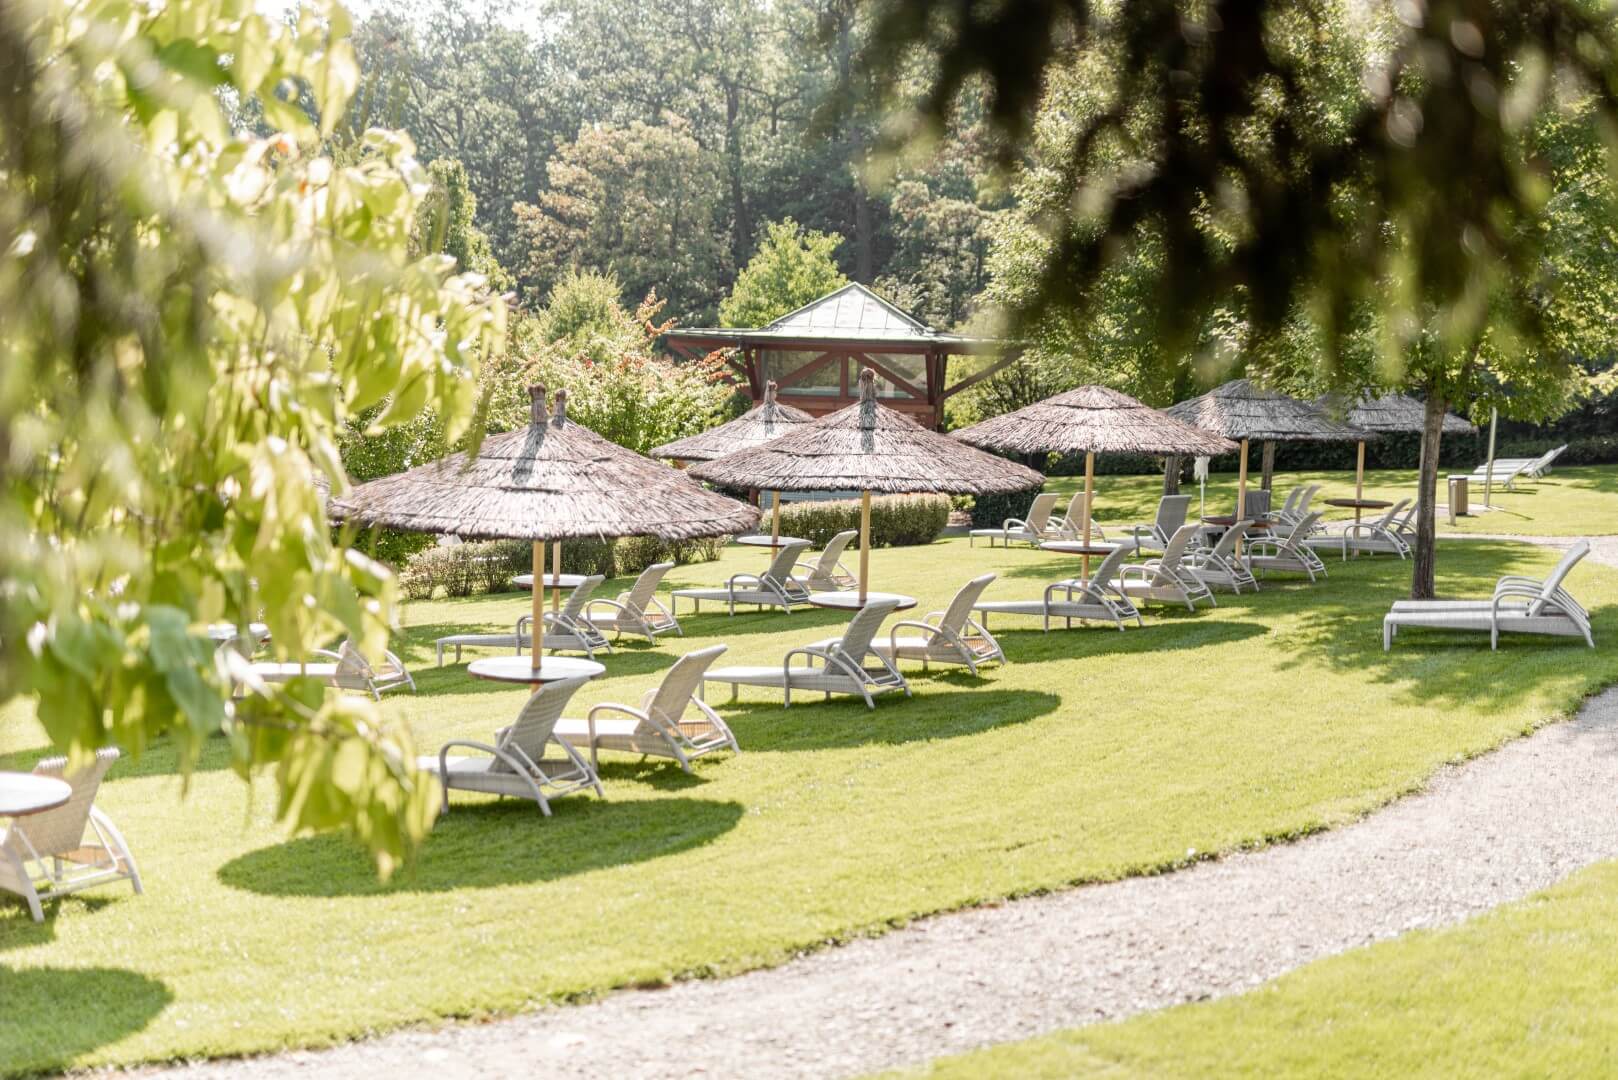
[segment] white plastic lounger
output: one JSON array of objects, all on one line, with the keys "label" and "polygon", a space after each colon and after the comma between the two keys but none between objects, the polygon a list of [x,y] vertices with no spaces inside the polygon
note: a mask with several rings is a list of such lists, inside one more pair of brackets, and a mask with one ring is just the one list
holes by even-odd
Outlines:
[{"label": "white plastic lounger", "polygon": [[1318,554],[1305,541],[1313,531],[1321,516],[1317,510],[1307,515],[1281,537],[1249,537],[1245,560],[1249,570],[1262,574],[1270,572],[1306,573],[1312,583],[1318,575],[1325,576],[1327,572],[1325,564]]},{"label": "white plastic lounger", "polygon": [[858,537],[857,530],[847,530],[836,534],[826,543],[815,563],[801,562],[794,569],[806,571],[802,579],[811,592],[848,591],[857,585],[857,579],[840,561],[850,542]]},{"label": "white plastic lounger", "polygon": [[[921,660],[925,669],[931,662],[964,665],[976,676],[980,665],[992,662],[1006,663],[1006,659],[1002,649],[988,631],[971,618],[973,608],[984,590],[995,578],[995,574],[987,574],[973,579],[960,589],[946,610],[930,612],[920,620],[904,620],[893,625],[886,640],[877,640],[871,648],[889,661]],[[916,633],[901,634],[905,629]]]},{"label": "white plastic lounger", "polygon": [[[586,619],[585,612],[592,600],[594,591],[604,581],[604,575],[597,574],[588,576],[572,590],[566,602],[556,611],[543,611],[544,628],[543,647],[547,652],[582,651],[592,660],[597,649],[612,653],[612,646],[603,633]],[[524,615],[517,623],[517,646],[519,650],[531,647],[531,615]]]},{"label": "white plastic lounger", "polygon": [[1129,526],[1122,529],[1122,533],[1130,538],[1136,557],[1148,552],[1160,552],[1164,550],[1172,536],[1186,524],[1191,500],[1190,495],[1169,495],[1160,498],[1154,523]]},{"label": "white plastic lounger", "polygon": [[1470,477],[1470,482],[1475,485],[1481,485],[1487,482],[1504,490],[1514,491],[1516,480],[1526,475],[1530,475],[1529,470],[1543,459],[1517,459],[1510,461],[1497,459],[1493,464],[1492,477],[1487,463],[1478,467]]},{"label": "white plastic lounger", "polygon": [[[781,689],[784,694],[784,704],[790,707],[792,690],[823,692],[828,698],[834,693],[861,695],[869,708],[874,708],[873,695],[897,689],[910,696],[909,685],[893,663],[874,651],[871,644],[882,621],[896,608],[897,600],[871,601],[853,616],[841,638],[816,642],[790,650],[779,665],[729,667],[707,671],[704,680],[731,684],[734,701],[737,688],[743,685]],[[867,657],[874,657],[878,662],[876,669],[866,667]],[[794,659],[801,657],[808,663],[794,665]]]},{"label": "white plastic lounger", "polygon": [[1007,518],[999,528],[982,528],[970,530],[969,545],[974,545],[977,538],[987,538],[992,548],[997,539],[1008,548],[1012,542],[1021,542],[1036,546],[1043,541],[1058,538],[1050,520],[1059,494],[1052,492],[1042,492],[1034,497],[1026,518]]},{"label": "white plastic lounger", "polygon": [[1192,543],[1201,531],[1200,523],[1182,525],[1171,537],[1160,558],[1124,566],[1119,573],[1118,588],[1133,602],[1152,601],[1177,604],[1182,603],[1193,612],[1198,601],[1206,599],[1213,607],[1217,602],[1208,586],[1190,571],[1185,561]]},{"label": "white plastic lounger", "polygon": [[1252,520],[1241,520],[1226,530],[1215,546],[1208,550],[1188,552],[1182,559],[1181,572],[1195,578],[1211,591],[1214,587],[1227,588],[1238,594],[1246,587],[1258,591],[1259,586],[1251,571],[1236,554],[1237,545],[1248,535]]},{"label": "white plastic lounger", "polygon": [[121,834],[105,814],[93,805],[104,775],[120,755],[117,749],[100,749],[87,767],[69,775],[65,756],[43,759],[36,764],[32,774],[66,781],[73,791],[67,802],[51,810],[16,819],[0,833],[0,890],[15,893],[25,901],[34,922],[43,922],[42,901],[114,881],[129,880],[136,895],[144,892],[138,868]]},{"label": "white plastic lounger", "polygon": [[809,589],[793,574],[799,559],[811,546],[806,540],[785,545],[778,549],[763,574],[735,574],[721,587],[676,589],[671,594],[676,615],[680,598],[692,601],[694,611],[700,611],[700,603],[705,600],[725,603],[730,614],[734,614],[736,604],[750,604],[760,608],[779,607],[790,614],[794,607],[808,604]]},{"label": "white plastic lounger", "polygon": [[[1083,509],[1085,502],[1083,493],[1079,492],[1069,499],[1062,520],[1048,530],[1052,535],[1046,539],[1073,540],[1083,539]],[[1102,526],[1092,515],[1090,526],[1090,538],[1093,543],[1107,543],[1105,531]]]},{"label": "white plastic lounger", "polygon": [[655,644],[658,634],[672,632],[683,636],[678,619],[656,599],[656,590],[674,563],[663,562],[650,565],[643,570],[631,588],[614,599],[596,598],[588,600],[582,611],[582,620],[601,634],[612,631],[620,636],[625,632],[642,635]]},{"label": "white plastic lounger", "polygon": [[[554,729],[571,696],[588,680],[588,676],[548,683],[528,698],[514,724],[497,732],[494,744],[455,739],[444,744],[437,756],[418,757],[417,768],[436,775],[445,789],[440,813],[449,813],[449,790],[456,789],[534,800],[546,817],[551,815],[550,800],[591,787],[601,797],[605,796],[594,768]],[[555,743],[563,754],[559,759],[544,757],[550,743]],[[476,750],[486,756],[450,755],[453,748]]]},{"label": "white plastic lounger", "polygon": [[1497,649],[1500,632],[1530,633],[1583,638],[1592,649],[1594,644],[1588,612],[1561,586],[1570,571],[1590,551],[1588,541],[1581,541],[1568,550],[1548,578],[1541,582],[1518,576],[1502,576],[1489,600],[1402,600],[1395,603],[1383,623],[1383,650],[1388,651],[1399,629],[1413,627],[1467,631],[1488,631],[1492,649]]},{"label": "white plastic lounger", "polygon": [[320,681],[333,688],[368,692],[379,701],[383,693],[404,686],[414,692],[416,687],[412,677],[399,658],[392,651],[384,650],[384,663],[373,666],[345,639],[336,651],[313,650],[311,655],[322,657],[321,661],[304,663],[263,661],[249,663],[248,671],[263,683],[281,683],[300,677],[309,677]]},{"label": "white plastic lounger", "polygon": [[1041,600],[977,601],[971,610],[982,616],[981,623],[986,628],[992,614],[1042,618],[1044,632],[1049,632],[1053,619],[1062,620],[1071,629],[1074,620],[1113,623],[1120,631],[1124,630],[1126,621],[1133,619],[1138,626],[1143,624],[1139,611],[1118,586],[1119,575],[1130,548],[1119,546],[1106,556],[1089,577],[1061,580],[1047,586]]},{"label": "white plastic lounger", "polygon": [[1313,548],[1329,548],[1339,550],[1343,559],[1347,559],[1351,552],[1372,554],[1393,553],[1404,559],[1410,555],[1410,547],[1399,529],[1401,519],[1407,516],[1412,500],[1404,498],[1391,507],[1379,518],[1372,520],[1333,522],[1333,529],[1305,538],[1304,543]]},{"label": "white plastic lounger", "polygon": [[695,696],[711,663],[728,648],[722,644],[685,654],[668,670],[659,686],[645,693],[638,706],[604,702],[592,708],[584,719],[560,719],[554,733],[572,744],[588,744],[592,767],[599,770],[598,751],[603,749],[671,758],[690,774],[692,759],[721,750],[741,752],[735,737],[720,716]]}]

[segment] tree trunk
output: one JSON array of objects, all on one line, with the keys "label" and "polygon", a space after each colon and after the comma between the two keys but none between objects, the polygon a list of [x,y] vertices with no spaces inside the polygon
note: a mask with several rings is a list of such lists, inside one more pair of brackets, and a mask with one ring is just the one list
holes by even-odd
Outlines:
[{"label": "tree trunk", "polygon": [[1435,572],[1436,490],[1441,432],[1448,402],[1430,385],[1427,389],[1421,445],[1421,464],[1419,472],[1416,538],[1413,553],[1411,599],[1430,599],[1435,597]]},{"label": "tree trunk", "polygon": [[752,244],[752,227],[746,202],[743,179],[744,169],[740,128],[741,90],[739,85],[727,82],[725,86],[726,104],[726,128],[725,141],[733,223],[732,254],[735,270],[739,272],[745,266]]},{"label": "tree trunk", "polygon": [[1266,440],[1262,445],[1261,486],[1261,490],[1272,491],[1274,467],[1276,451],[1276,443],[1272,440]]},{"label": "tree trunk", "polygon": [[1162,495],[1178,495],[1180,486],[1180,458],[1176,454],[1165,457],[1163,488]]}]

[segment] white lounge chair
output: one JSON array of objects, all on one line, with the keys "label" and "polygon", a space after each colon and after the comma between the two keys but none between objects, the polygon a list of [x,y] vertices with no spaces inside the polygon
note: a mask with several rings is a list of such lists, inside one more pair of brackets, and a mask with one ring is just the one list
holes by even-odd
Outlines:
[{"label": "white lounge chair", "polygon": [[382,663],[374,665],[367,661],[349,641],[344,640],[335,651],[313,649],[311,655],[322,659],[312,662],[285,662],[259,661],[248,664],[251,674],[264,683],[282,683],[301,677],[313,678],[333,688],[368,692],[379,701],[383,693],[405,686],[415,693],[416,688],[413,678],[400,659],[392,651],[384,650]]},{"label": "white lounge chair", "polygon": [[1168,495],[1160,498],[1155,519],[1152,523],[1127,526],[1120,531],[1130,538],[1135,556],[1150,552],[1160,552],[1165,549],[1171,537],[1186,524],[1191,500],[1190,495]]},{"label": "white lounge chair", "polygon": [[[541,645],[548,652],[581,651],[592,660],[597,649],[612,653],[612,646],[604,634],[586,619],[585,612],[592,600],[594,591],[605,578],[602,574],[588,576],[572,590],[567,600],[555,611],[543,611],[544,638]],[[523,615],[516,624],[517,649],[531,648],[531,615]]]},{"label": "white lounge chair", "polygon": [[1236,553],[1238,545],[1248,534],[1253,522],[1245,519],[1225,530],[1219,540],[1211,549],[1188,552],[1182,559],[1182,571],[1198,580],[1211,591],[1214,587],[1227,588],[1238,594],[1245,588],[1259,589],[1258,582],[1244,562]]},{"label": "white lounge chair", "polygon": [[808,604],[809,589],[794,574],[797,562],[810,546],[806,540],[783,545],[776,551],[767,569],[761,574],[735,574],[721,587],[676,589],[671,594],[676,615],[680,598],[692,601],[694,611],[700,611],[700,603],[705,600],[725,603],[730,614],[734,614],[737,603],[755,605],[759,607],[779,607],[789,613],[796,607]]},{"label": "white lounge chair", "polygon": [[[437,756],[418,757],[417,768],[435,775],[445,789],[440,812],[449,813],[449,790],[463,790],[535,800],[544,816],[551,816],[550,800],[589,788],[604,797],[598,775],[588,762],[554,729],[570,698],[589,678],[583,677],[548,682],[528,698],[514,724],[497,732],[493,744],[467,740],[452,740],[442,746]],[[453,748],[473,749],[486,756],[450,755]],[[561,758],[546,758],[545,753],[552,742],[563,752]]]},{"label": "white lounge chair", "polygon": [[815,563],[799,562],[794,569],[805,571],[802,579],[809,590],[815,592],[847,591],[855,587],[859,581],[840,561],[850,542],[858,537],[857,530],[846,530],[835,535],[826,543]]},{"label": "white lounge chair", "polygon": [[[1050,539],[1069,540],[1079,540],[1083,538],[1083,509],[1085,502],[1083,492],[1078,492],[1068,502],[1062,519],[1050,528],[1051,535]],[[1090,525],[1090,538],[1093,543],[1107,543],[1106,535],[1102,524],[1094,519],[1093,513]]]},{"label": "white lounge chair", "polygon": [[1549,577],[1542,582],[1517,575],[1500,578],[1490,600],[1403,600],[1395,602],[1383,623],[1383,650],[1388,651],[1399,629],[1413,627],[1436,629],[1490,632],[1491,649],[1497,649],[1500,632],[1532,633],[1583,638],[1591,648],[1595,647],[1588,613],[1562,586],[1569,572],[1590,551],[1588,541],[1580,541],[1566,552]]},{"label": "white lounge chair", "polygon": [[1539,459],[1526,471],[1526,475],[1536,478],[1540,477],[1551,471],[1551,467],[1557,458],[1569,448],[1566,443],[1549,451]]},{"label": "white lounge chair", "polygon": [[[731,684],[734,698],[738,687],[745,685],[782,689],[786,706],[790,706],[792,690],[848,694],[860,695],[869,708],[874,708],[873,695],[897,689],[910,696],[910,687],[894,664],[873,650],[872,641],[881,623],[898,605],[894,600],[872,601],[854,615],[840,638],[816,642],[790,650],[779,665],[729,667],[707,671],[704,680]],[[867,657],[875,657],[879,665],[873,669],[866,666]],[[795,657],[803,657],[808,663],[793,665]]]},{"label": "white lounge chair", "polygon": [[1208,586],[1190,571],[1186,560],[1193,542],[1202,529],[1199,523],[1182,525],[1169,539],[1160,558],[1123,566],[1119,574],[1118,587],[1132,602],[1153,601],[1168,603],[1184,603],[1189,610],[1194,610],[1198,601],[1205,599],[1216,607],[1217,602]]},{"label": "white lounge chair", "polygon": [[1496,459],[1491,470],[1487,462],[1481,465],[1471,474],[1470,483],[1475,486],[1490,484],[1503,490],[1514,491],[1516,481],[1523,476],[1533,476],[1530,470],[1544,462],[1542,457],[1531,459]]},{"label": "white lounge chair", "polygon": [[136,895],[144,892],[135,859],[115,825],[94,803],[103,776],[120,755],[117,749],[98,750],[92,763],[75,772],[67,772],[68,758],[54,757],[37,762],[32,773],[66,781],[73,791],[68,801],[57,808],[13,820],[7,829],[0,830],[0,889],[22,896],[35,922],[43,922],[42,901],[114,881],[129,880]]},{"label": "white lounge chair", "polygon": [[1041,617],[1044,631],[1048,632],[1053,619],[1063,620],[1067,628],[1072,628],[1073,620],[1111,622],[1122,632],[1126,621],[1132,619],[1142,626],[1140,612],[1119,587],[1119,575],[1130,549],[1120,546],[1114,548],[1093,571],[1089,578],[1075,578],[1058,581],[1046,586],[1041,600],[977,601],[971,610],[982,616],[981,623],[986,629],[991,615]]},{"label": "white lounge chair", "polygon": [[1007,547],[1014,541],[1035,545],[1057,537],[1050,524],[1050,519],[1059,494],[1052,492],[1043,492],[1036,495],[1025,518],[1007,518],[999,528],[982,528],[970,530],[969,545],[974,545],[977,538],[987,538],[992,548],[997,539]]},{"label": "white lounge chair", "polygon": [[[891,627],[886,641],[877,640],[871,648],[893,663],[902,659],[921,660],[925,669],[931,662],[965,665],[976,676],[980,665],[997,661],[1003,664],[1007,661],[1002,649],[989,632],[971,617],[974,606],[989,583],[995,579],[995,574],[986,574],[971,580],[959,590],[946,610],[928,613],[923,619],[900,621]],[[918,633],[901,634],[901,630],[912,630]]]},{"label": "white lounge chair", "polygon": [[671,562],[662,562],[645,567],[631,588],[614,599],[596,598],[586,601],[581,618],[601,634],[613,631],[620,636],[625,632],[643,635],[654,644],[658,634],[670,632],[684,636],[676,617],[657,600],[656,591],[666,574],[675,564]]},{"label": "white lounge chair", "polygon": [[1412,500],[1404,499],[1387,509],[1378,519],[1355,522],[1351,520],[1336,523],[1326,531],[1306,538],[1304,542],[1314,548],[1332,548],[1340,551],[1343,559],[1347,559],[1351,552],[1396,554],[1402,559],[1409,557],[1410,547],[1399,530],[1399,523],[1411,506]]},{"label": "white lounge chair", "polygon": [[741,752],[735,737],[720,716],[695,696],[711,663],[728,648],[723,644],[688,653],[674,663],[657,688],[647,691],[637,706],[606,702],[592,708],[584,719],[563,718],[557,722],[554,732],[572,744],[589,745],[591,765],[599,771],[598,750],[604,749],[672,758],[689,774],[692,759],[721,750]]},{"label": "white lounge chair", "polygon": [[1244,557],[1249,570],[1264,574],[1271,572],[1294,572],[1307,574],[1313,583],[1317,575],[1327,575],[1325,563],[1306,542],[1321,517],[1317,510],[1309,514],[1280,536],[1250,536],[1246,553]]}]

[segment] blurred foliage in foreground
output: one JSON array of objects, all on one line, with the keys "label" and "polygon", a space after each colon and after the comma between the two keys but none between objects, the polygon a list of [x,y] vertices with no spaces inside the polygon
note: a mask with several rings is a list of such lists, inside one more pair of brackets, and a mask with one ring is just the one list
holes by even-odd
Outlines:
[{"label": "blurred foliage in foreground", "polygon": [[[137,754],[159,735],[174,739],[185,769],[223,729],[241,774],[274,762],[283,819],[295,830],[347,827],[389,872],[431,825],[437,794],[417,780],[406,733],[382,726],[372,705],[301,683],[232,701],[229,674],[205,632],[210,620],[266,621],[278,656],[293,659],[344,634],[373,654],[386,639],[395,595],[391,574],[331,540],[315,476],[345,484],[334,437],[346,419],[369,411],[371,426],[384,430],[430,407],[457,439],[473,417],[480,359],[503,347],[504,310],[477,275],[456,275],[451,257],[409,255],[419,206],[432,187],[406,136],[339,127],[358,80],[346,13],[333,3],[308,4],[290,24],[263,17],[249,0],[175,0],[150,6],[110,0],[20,0],[0,6],[0,291],[0,701],[29,694],[53,742],[77,755],[114,742]],[[249,102],[262,117],[263,138],[231,131],[223,108]],[[345,147],[338,165],[319,150],[337,135]]]}]

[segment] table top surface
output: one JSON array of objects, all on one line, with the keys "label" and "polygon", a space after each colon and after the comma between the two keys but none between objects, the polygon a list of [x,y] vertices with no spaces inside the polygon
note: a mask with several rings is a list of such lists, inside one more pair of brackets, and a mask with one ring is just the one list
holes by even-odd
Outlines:
[{"label": "table top surface", "polygon": [[[1232,515],[1210,515],[1201,518],[1202,523],[1217,526],[1222,526],[1228,528],[1236,524],[1239,519]],[[1271,528],[1271,522],[1256,520],[1249,525],[1250,530],[1264,530]]]},{"label": "table top surface", "polygon": [[767,534],[736,536],[735,543],[742,545],[775,549],[793,544],[807,544],[812,543],[806,539],[788,536],[773,537]]},{"label": "table top surface", "polygon": [[542,658],[541,669],[533,669],[531,656],[504,656],[477,659],[471,662],[467,670],[473,676],[482,679],[531,685],[579,677],[594,677],[605,672],[604,664],[583,658],[547,656]]},{"label": "table top surface", "polygon": [[46,811],[61,806],[72,796],[72,787],[61,779],[28,773],[0,771],[0,817],[15,817]]},{"label": "table top surface", "polygon": [[1041,549],[1053,552],[1090,556],[1104,556],[1110,554],[1116,549],[1118,545],[1092,543],[1087,545],[1081,541],[1048,541],[1040,544]]},{"label": "table top surface", "polygon": [[1388,509],[1394,504],[1390,501],[1371,499],[1337,498],[1323,500],[1326,505],[1340,508],[1361,509]]},{"label": "table top surface", "polygon": [[832,592],[814,592],[809,594],[809,603],[813,606],[830,609],[859,610],[867,603],[881,601],[897,601],[894,611],[908,610],[917,606],[917,599],[908,595],[872,591],[867,593],[864,602],[861,601],[859,591],[855,590]]},{"label": "table top surface", "polygon": [[[231,640],[239,635],[239,629],[237,624],[225,622],[211,623],[208,628],[208,634],[211,640],[218,642],[222,642]],[[258,641],[267,641],[270,637],[270,632],[266,624],[259,622],[253,622],[248,625],[248,634]]]},{"label": "table top surface", "polygon": [[[560,575],[548,574],[544,576],[544,585],[549,588],[573,589],[585,582],[586,575],[564,573]],[[534,582],[534,575],[529,573],[514,576],[511,580],[513,584],[519,587],[532,589]]]}]

